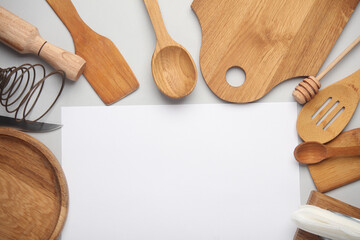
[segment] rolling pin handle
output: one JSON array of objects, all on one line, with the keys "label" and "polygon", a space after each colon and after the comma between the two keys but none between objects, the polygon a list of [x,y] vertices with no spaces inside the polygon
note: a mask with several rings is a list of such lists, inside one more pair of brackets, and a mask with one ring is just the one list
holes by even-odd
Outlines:
[{"label": "rolling pin handle", "polygon": [[67,51],[55,46],[49,42],[45,41],[39,50],[38,55],[45,60],[52,66],[57,70],[63,70],[65,73],[67,78],[74,81],[78,80],[85,68],[86,62],[84,59],[79,56]]},{"label": "rolling pin handle", "polygon": [[45,41],[40,48],[37,55],[40,56],[40,53],[42,49],[47,42],[48,41]]}]

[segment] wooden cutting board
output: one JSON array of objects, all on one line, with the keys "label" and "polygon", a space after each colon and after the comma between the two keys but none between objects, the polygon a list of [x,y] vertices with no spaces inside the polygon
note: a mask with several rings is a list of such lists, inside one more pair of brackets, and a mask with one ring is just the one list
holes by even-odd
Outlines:
[{"label": "wooden cutting board", "polygon": [[[340,201],[323,194],[315,191],[312,191],[308,200],[307,204],[317,206],[324,209],[329,210],[348,215],[349,216],[354,217],[360,219],[360,209]],[[323,240],[323,238],[305,231],[298,229],[293,239],[296,240]]]},{"label": "wooden cutting board", "polygon": [[[226,101],[242,103],[255,101],[262,97],[278,84],[290,78],[301,76],[316,75],[343,29],[356,6],[360,0],[294,0],[290,1],[280,0],[194,0],[192,7],[199,19],[202,31],[202,43],[200,57],[200,62],[202,74],[209,88],[220,98]],[[245,72],[246,76],[245,82],[240,87],[233,87],[226,80],[226,72],[234,66],[242,68]]]},{"label": "wooden cutting board", "polygon": [[[360,156],[353,157],[337,157],[331,158],[317,164],[309,165],[309,170],[318,191],[322,192],[326,192],[350,183],[360,179]],[[343,133],[333,140],[325,145],[333,147],[360,146],[360,127]]]},{"label": "wooden cutting board", "polygon": [[54,155],[40,142],[27,134],[8,128],[0,128],[0,239],[13,240],[25,239],[28,240],[52,240],[57,239],[64,225],[67,214],[68,206],[68,191],[65,177],[60,165]]}]

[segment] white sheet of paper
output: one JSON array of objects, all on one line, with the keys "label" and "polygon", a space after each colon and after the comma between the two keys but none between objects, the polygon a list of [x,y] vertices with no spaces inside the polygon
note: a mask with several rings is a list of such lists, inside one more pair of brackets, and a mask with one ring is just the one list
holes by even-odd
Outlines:
[{"label": "white sheet of paper", "polygon": [[80,239],[163,240],[234,240],[242,239],[251,240],[268,239],[285,240],[292,239],[296,228],[290,218],[292,212],[300,205],[299,174],[298,164],[293,157],[293,151],[298,142],[295,125],[297,114],[296,103],[255,103],[242,105],[228,104],[206,105],[123,106],[105,107],[67,107],[62,109],[62,163],[69,186],[70,204],[68,218],[62,235],[64,240]]}]

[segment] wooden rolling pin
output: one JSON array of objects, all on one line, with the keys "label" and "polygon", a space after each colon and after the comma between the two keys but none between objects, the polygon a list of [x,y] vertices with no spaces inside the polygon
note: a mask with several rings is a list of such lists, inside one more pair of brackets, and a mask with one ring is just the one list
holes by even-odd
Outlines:
[{"label": "wooden rolling pin", "polygon": [[61,70],[65,72],[67,78],[71,80],[76,81],[84,71],[86,61],[79,56],[57,47],[46,41],[40,36],[38,29],[34,26],[1,7],[0,8],[0,41],[22,54],[29,53],[35,54],[41,57],[53,67],[57,70]]}]

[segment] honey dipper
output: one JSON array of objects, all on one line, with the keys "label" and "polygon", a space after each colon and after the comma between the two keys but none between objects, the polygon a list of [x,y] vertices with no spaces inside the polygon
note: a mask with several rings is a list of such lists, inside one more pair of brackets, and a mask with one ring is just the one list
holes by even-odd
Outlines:
[{"label": "honey dipper", "polygon": [[295,100],[300,104],[304,104],[309,101],[318,93],[320,88],[321,88],[320,80],[346,56],[360,41],[360,36],[352,43],[323,71],[316,77],[312,76],[310,76],[302,81],[295,89],[292,94]]}]

